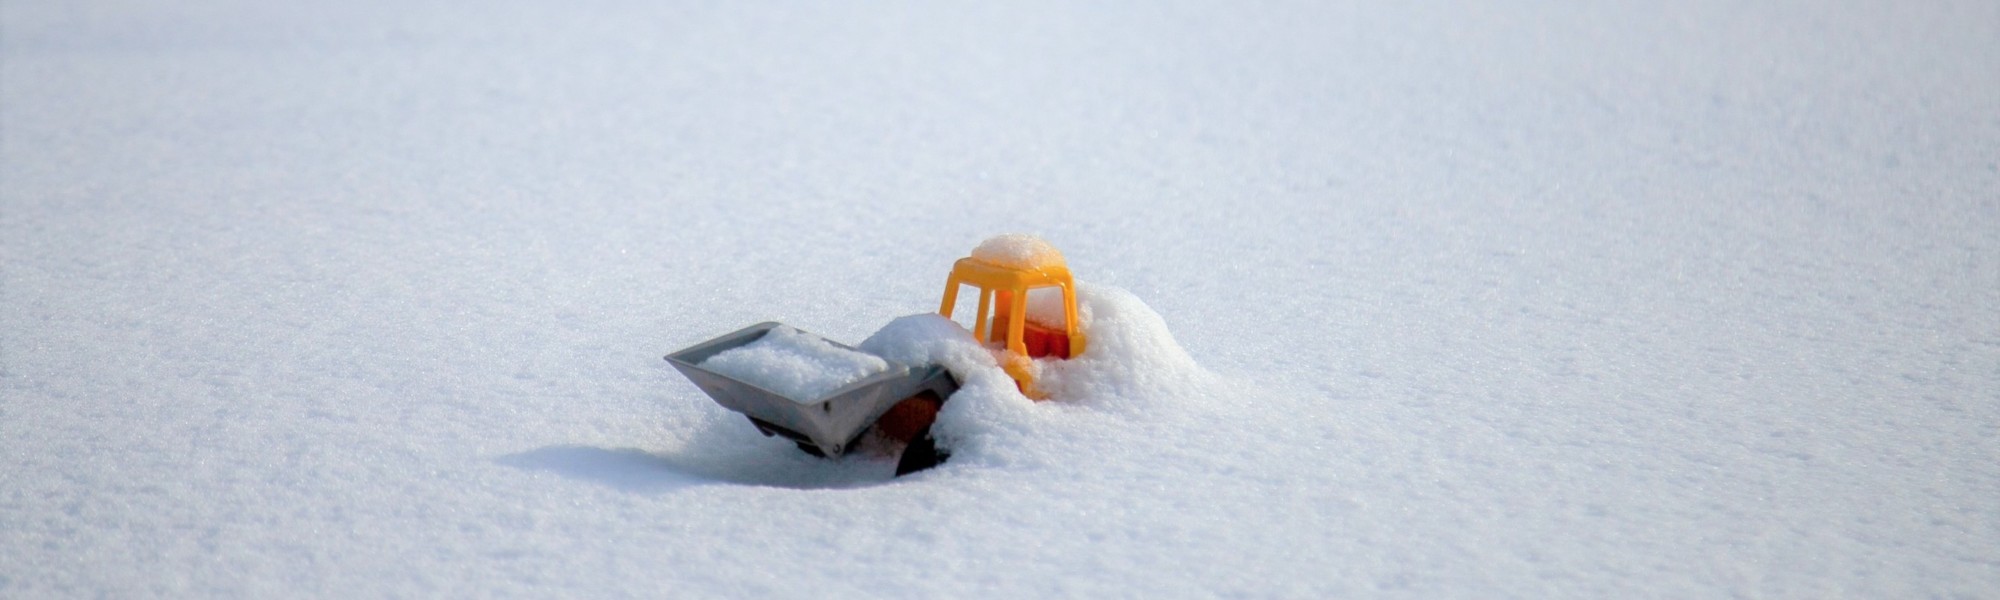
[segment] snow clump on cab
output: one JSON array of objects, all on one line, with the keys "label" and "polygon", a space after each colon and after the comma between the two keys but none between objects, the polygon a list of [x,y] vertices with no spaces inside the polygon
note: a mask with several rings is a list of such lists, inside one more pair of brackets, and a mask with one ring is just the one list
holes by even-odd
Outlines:
[{"label": "snow clump on cab", "polygon": [[1051,266],[1061,266],[1065,264],[1063,255],[1053,246],[1039,237],[1025,234],[1002,234],[983,241],[970,253],[973,259],[1009,268],[1036,269]]}]

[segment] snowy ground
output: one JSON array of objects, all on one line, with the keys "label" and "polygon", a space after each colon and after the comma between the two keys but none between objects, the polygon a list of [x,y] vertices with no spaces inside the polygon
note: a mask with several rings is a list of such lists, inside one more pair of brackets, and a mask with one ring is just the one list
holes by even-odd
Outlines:
[{"label": "snowy ground", "polygon": [[[829,596],[1992,597],[2000,594],[2000,48],[2000,2],[1601,2],[850,4],[555,2],[154,2],[15,0],[0,3],[0,596]],[[942,468],[894,481],[885,460],[812,460],[718,408],[659,359],[664,353],[758,321],[779,320],[853,345],[896,317],[934,308],[949,263],[989,234],[1041,233],[1087,282],[1132,291],[1200,366],[1149,373],[1076,402],[962,404],[965,452]]]}]

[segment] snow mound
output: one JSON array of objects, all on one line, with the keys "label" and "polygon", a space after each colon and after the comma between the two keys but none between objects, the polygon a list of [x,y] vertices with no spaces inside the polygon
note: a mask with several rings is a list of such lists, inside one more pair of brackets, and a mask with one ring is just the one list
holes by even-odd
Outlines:
[{"label": "snow mound", "polygon": [[964,326],[936,314],[909,315],[892,321],[858,346],[865,351],[910,364],[943,364],[960,379],[961,389],[946,404],[933,431],[943,446],[953,450],[952,464],[1005,464],[1045,452],[1051,441],[1044,438],[1070,429],[1060,422],[1077,415],[1063,408],[1101,409],[1128,417],[1155,411],[1204,391],[1211,378],[1179,345],[1160,316],[1135,295],[1117,288],[1078,284],[1079,322],[1088,339],[1084,353],[1067,360],[1046,360],[1034,362],[1040,387],[1049,392],[1049,401],[1038,404],[1023,396],[999,365],[997,350],[978,343]]},{"label": "snow mound", "polygon": [[1173,336],[1164,319],[1141,299],[1124,289],[1078,284],[1078,318],[1086,337],[1085,352],[1069,360],[1040,362],[1040,386],[1055,398],[1111,406],[1181,395],[1183,391],[1203,386],[1210,378]]},{"label": "snow mound", "polygon": [[1063,266],[1066,260],[1057,249],[1047,242],[1036,236],[1025,234],[1002,234],[985,240],[972,251],[971,257],[977,260],[1009,268],[1037,269],[1052,266]]},{"label": "snow mound", "polygon": [[756,341],[713,355],[699,364],[702,368],[752,383],[797,402],[808,403],[822,398],[850,383],[888,369],[888,363],[879,357],[841,347],[821,338],[788,326],[781,326],[772,329]]},{"label": "snow mound", "polygon": [[989,369],[1004,376],[992,351],[981,345],[965,327],[936,313],[925,313],[896,318],[858,345],[862,351],[907,364],[942,364],[962,379]]}]

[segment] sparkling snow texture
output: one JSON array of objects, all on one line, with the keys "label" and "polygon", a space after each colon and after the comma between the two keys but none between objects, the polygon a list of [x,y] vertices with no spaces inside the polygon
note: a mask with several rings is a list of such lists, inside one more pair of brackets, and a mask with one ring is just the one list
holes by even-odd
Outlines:
[{"label": "sparkling snow texture", "polygon": [[[343,2],[0,1],[0,597],[1079,598],[1989,598],[2000,581],[2000,1],[1304,2],[713,3],[366,0]],[[1060,400],[1030,403],[990,368],[976,369],[937,427],[957,453],[943,467],[897,480],[886,452],[816,460],[714,404],[659,357],[749,323],[781,321],[888,353],[979,366],[991,360],[926,312],[935,308],[952,261],[1005,230],[1052,239],[1086,288],[1087,352],[1042,374]]]},{"label": "sparkling snow texture", "polygon": [[788,326],[780,326],[771,329],[753,342],[712,355],[698,365],[708,370],[759,386],[799,403],[808,403],[824,398],[845,385],[887,370],[888,363],[875,356],[842,348],[824,339]]}]

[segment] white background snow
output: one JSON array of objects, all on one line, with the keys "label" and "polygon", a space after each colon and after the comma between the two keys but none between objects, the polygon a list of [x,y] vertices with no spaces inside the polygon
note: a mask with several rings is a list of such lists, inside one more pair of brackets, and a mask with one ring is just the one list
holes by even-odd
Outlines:
[{"label": "white background snow", "polygon": [[[2000,593],[2000,59],[2000,2],[1062,2],[965,5],[729,2],[158,2],[11,0],[0,4],[0,596],[1147,597],[1992,597]],[[895,317],[934,309],[949,264],[990,234],[1037,232],[1061,249],[1081,281],[1127,289],[1153,308],[1214,386],[1154,373],[1090,401],[960,407],[986,424],[944,468],[893,481],[886,460],[816,461],[716,406],[660,360],[664,353],[767,319],[854,344]]]}]

